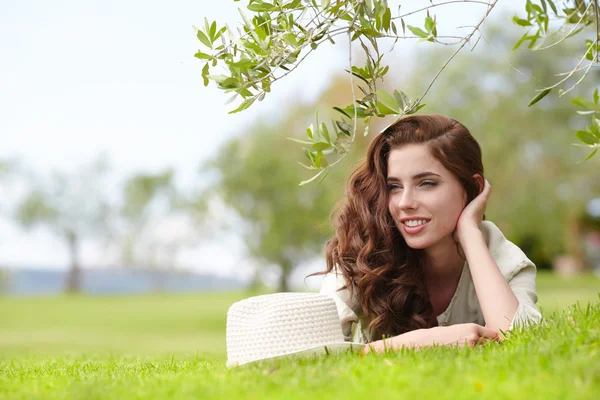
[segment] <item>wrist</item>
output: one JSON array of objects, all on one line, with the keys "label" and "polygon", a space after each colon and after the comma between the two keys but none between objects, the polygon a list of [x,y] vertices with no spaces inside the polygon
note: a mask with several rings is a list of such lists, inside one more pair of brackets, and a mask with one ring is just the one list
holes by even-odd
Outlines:
[{"label": "wrist", "polygon": [[468,243],[471,238],[480,236],[482,233],[478,226],[474,224],[466,226],[457,229],[457,238],[461,245]]}]

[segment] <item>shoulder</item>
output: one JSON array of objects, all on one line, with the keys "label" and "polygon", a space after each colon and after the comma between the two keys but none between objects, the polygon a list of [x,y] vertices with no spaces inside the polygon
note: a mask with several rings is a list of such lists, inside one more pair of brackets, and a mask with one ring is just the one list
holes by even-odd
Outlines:
[{"label": "shoulder", "polygon": [[498,267],[506,280],[510,280],[517,272],[528,266],[535,266],[523,251],[516,245],[505,237],[499,228],[492,221],[483,221],[480,226],[482,232],[489,250]]}]

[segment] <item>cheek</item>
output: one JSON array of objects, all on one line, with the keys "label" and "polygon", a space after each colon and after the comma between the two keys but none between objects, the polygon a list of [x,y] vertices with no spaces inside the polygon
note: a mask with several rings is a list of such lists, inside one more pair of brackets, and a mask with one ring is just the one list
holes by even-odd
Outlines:
[{"label": "cheek", "polygon": [[455,228],[461,213],[464,208],[462,199],[460,194],[452,193],[447,193],[446,195],[436,196],[432,203],[432,207],[435,208],[438,219],[442,224],[444,229],[453,229]]},{"label": "cheek", "polygon": [[397,215],[398,211],[396,204],[397,204],[397,200],[393,194],[390,194],[388,198],[388,210],[390,214],[394,217]]}]

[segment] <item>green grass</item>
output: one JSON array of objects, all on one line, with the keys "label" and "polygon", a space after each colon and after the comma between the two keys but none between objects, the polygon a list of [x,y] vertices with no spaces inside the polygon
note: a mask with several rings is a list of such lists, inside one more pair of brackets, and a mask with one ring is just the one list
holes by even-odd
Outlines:
[{"label": "green grass", "polygon": [[191,398],[197,399],[278,398],[363,398],[367,396],[397,396],[485,398],[597,398],[600,388],[600,279],[588,276],[562,282],[549,274],[538,275],[538,293],[545,320],[543,324],[524,331],[515,331],[501,344],[492,342],[475,349],[437,348],[360,357],[352,354],[306,359],[286,359],[230,369],[225,368],[225,314],[230,303],[250,295],[243,293],[213,293],[180,295],[97,297],[0,298],[0,399],[84,399]]}]

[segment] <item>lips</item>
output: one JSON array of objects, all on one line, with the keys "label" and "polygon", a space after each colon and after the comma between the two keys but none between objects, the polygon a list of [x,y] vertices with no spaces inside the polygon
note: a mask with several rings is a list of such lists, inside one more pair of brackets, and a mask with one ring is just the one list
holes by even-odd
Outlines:
[{"label": "lips", "polygon": [[[412,227],[409,226],[404,222],[410,220],[408,219],[404,221],[402,221],[402,225],[403,229],[406,233],[411,235],[415,235],[423,231],[429,224],[430,220],[425,219],[421,219],[427,221],[428,222],[423,223],[423,224]],[[411,220],[415,220],[413,219],[409,219]]]}]

